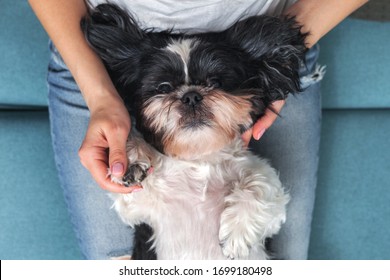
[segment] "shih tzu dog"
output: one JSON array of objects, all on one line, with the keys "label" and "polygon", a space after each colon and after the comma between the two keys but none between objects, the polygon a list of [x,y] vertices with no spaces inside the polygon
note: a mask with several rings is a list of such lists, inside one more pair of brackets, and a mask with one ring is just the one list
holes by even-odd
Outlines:
[{"label": "shih tzu dog", "polygon": [[273,101],[284,99],[288,93],[301,91],[298,70],[305,53],[304,36],[293,18],[279,18],[268,16],[251,17],[236,23],[225,31],[201,34],[177,34],[171,31],[157,32],[153,30],[143,30],[127,12],[112,4],[101,4],[92,10],[81,24],[87,40],[104,62],[115,85],[129,110],[136,120],[136,125],[128,139],[127,148],[129,166],[124,178],[112,178],[115,182],[125,185],[141,184],[142,190],[133,193],[116,195],[114,205],[123,222],[137,229],[133,259],[268,259],[264,241],[278,232],[285,219],[285,207],[290,198],[283,188],[276,172],[267,161],[256,156],[244,147],[240,135],[252,126],[255,121],[262,116]]}]

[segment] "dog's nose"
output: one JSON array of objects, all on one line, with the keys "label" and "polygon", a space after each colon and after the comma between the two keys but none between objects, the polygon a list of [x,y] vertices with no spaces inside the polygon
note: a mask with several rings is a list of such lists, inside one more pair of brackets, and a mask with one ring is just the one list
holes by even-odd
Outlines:
[{"label": "dog's nose", "polygon": [[181,102],[185,104],[190,106],[194,106],[200,102],[203,98],[201,94],[195,91],[191,91],[184,94],[181,99]]}]

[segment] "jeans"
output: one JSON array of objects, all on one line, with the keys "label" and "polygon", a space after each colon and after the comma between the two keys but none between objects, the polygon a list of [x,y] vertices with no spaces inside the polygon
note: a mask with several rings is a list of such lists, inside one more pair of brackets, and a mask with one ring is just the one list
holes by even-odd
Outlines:
[{"label": "jeans", "polygon": [[288,96],[286,103],[282,110],[281,115],[265,133],[259,141],[251,141],[250,148],[262,157],[270,159],[271,165],[279,171],[280,180],[292,198],[287,206],[287,218],[278,235],[274,237],[271,243],[271,250],[277,259],[307,259],[309,245],[312,214],[314,205],[319,155],[321,120],[321,105],[320,84],[324,71],[316,63],[319,52],[319,46],[315,45],[306,55],[306,67],[301,67],[301,83],[304,91],[298,94]]},{"label": "jeans", "polygon": [[[84,138],[89,120],[89,111],[73,78],[54,46],[50,43],[51,56],[48,73],[49,107],[52,141],[59,178],[63,189],[66,202],[81,250],[86,259],[106,259],[130,254],[132,249],[133,231],[127,226],[121,222],[115,211],[111,209],[112,201],[106,192],[99,187],[94,181],[87,170],[81,165],[78,155],[78,151]],[[251,147],[254,151],[262,156],[270,159],[273,166],[279,170],[282,181],[292,196],[292,200],[289,205],[287,221],[281,232],[274,240],[273,249],[277,258],[288,259],[305,259],[307,255],[311,219],[316,181],[321,112],[320,105],[319,84],[311,79],[306,79],[305,92],[289,97],[279,119],[275,123],[266,133],[259,142],[252,142]],[[314,69],[318,51],[316,46],[308,54],[308,67],[302,70],[304,75],[310,76]]]}]

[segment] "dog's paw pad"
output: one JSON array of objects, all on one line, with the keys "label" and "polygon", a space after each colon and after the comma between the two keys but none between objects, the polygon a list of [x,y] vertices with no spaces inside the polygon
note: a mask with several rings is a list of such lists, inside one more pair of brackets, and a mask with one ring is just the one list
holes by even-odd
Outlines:
[{"label": "dog's paw pad", "polygon": [[123,185],[128,186],[140,184],[146,178],[149,173],[148,172],[149,168],[147,166],[140,164],[130,164],[125,174],[122,179]]}]

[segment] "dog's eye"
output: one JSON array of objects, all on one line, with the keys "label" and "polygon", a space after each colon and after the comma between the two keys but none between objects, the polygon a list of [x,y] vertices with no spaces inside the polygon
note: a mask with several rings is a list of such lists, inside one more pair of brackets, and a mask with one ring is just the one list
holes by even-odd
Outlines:
[{"label": "dog's eye", "polygon": [[173,91],[174,89],[172,85],[170,85],[172,84],[168,82],[164,82],[160,84],[159,84],[157,88],[156,89],[157,92],[162,93],[169,93]]},{"label": "dog's eye", "polygon": [[222,86],[220,80],[216,78],[212,78],[208,79],[207,87],[216,88],[220,88]]},{"label": "dog's eye", "polygon": [[204,86],[205,84],[200,81],[200,80],[196,80],[192,83],[196,86]]}]

